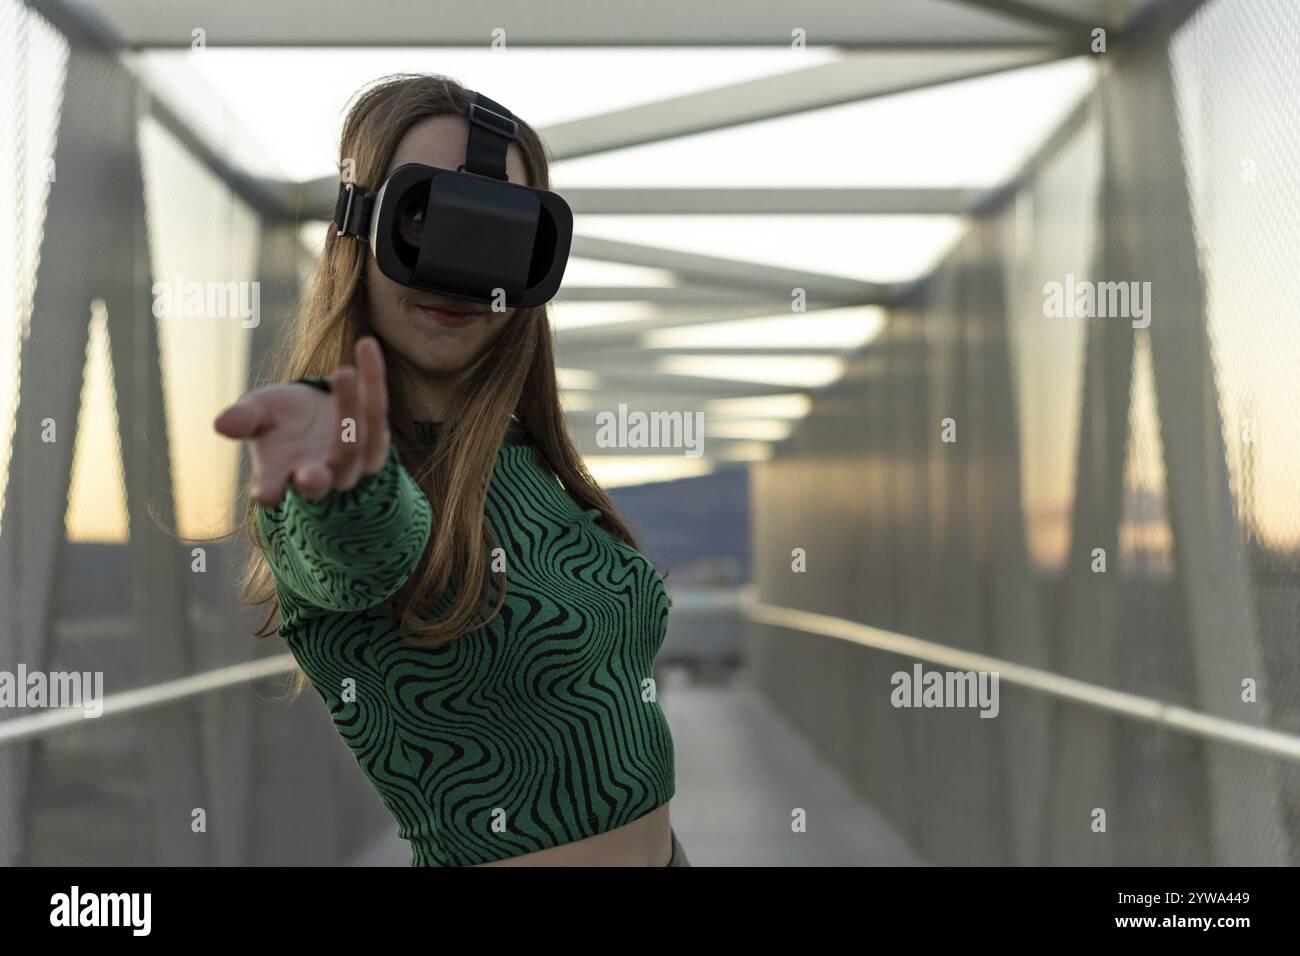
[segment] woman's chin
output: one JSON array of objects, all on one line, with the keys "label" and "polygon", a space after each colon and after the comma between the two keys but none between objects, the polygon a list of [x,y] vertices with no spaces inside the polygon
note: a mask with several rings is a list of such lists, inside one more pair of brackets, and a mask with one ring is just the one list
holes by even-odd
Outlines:
[{"label": "woman's chin", "polygon": [[434,327],[419,329],[403,351],[412,363],[422,368],[436,369],[443,373],[454,372],[468,364],[481,348],[483,337],[475,327],[460,329]]},{"label": "woman's chin", "polygon": [[429,378],[443,378],[457,375],[467,367],[469,361],[447,361],[445,357],[441,356],[435,360],[426,357],[423,361],[415,363],[420,372]]},{"label": "woman's chin", "polygon": [[435,378],[449,377],[458,374],[471,364],[473,357],[471,350],[463,347],[437,348],[431,349],[426,345],[409,356],[409,362],[424,375]]},{"label": "woman's chin", "polygon": [[392,330],[392,334],[386,335],[383,329],[377,330],[381,338],[413,367],[425,375],[439,377],[454,375],[469,366],[490,342],[492,337],[484,318],[480,316],[465,328],[450,328],[425,320],[410,324],[403,324]]}]

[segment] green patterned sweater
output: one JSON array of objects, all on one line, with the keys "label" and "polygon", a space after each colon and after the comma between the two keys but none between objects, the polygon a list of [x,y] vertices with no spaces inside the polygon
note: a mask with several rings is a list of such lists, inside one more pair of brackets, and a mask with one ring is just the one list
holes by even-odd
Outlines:
[{"label": "green patterned sweater", "polygon": [[[505,556],[507,594],[501,612],[485,627],[438,647],[414,647],[402,640],[384,603],[402,586],[426,549],[431,529],[431,505],[391,447],[382,470],[314,503],[289,488],[279,506],[257,509],[257,522],[280,601],[281,636],[327,707],[336,728],[411,845],[411,865],[468,865],[521,855],[592,836],[624,825],[668,802],[675,790],[673,740],[654,688],[653,666],[667,627],[668,601],[663,579],[648,559],[598,526],[599,509],[582,509],[571,499],[520,423],[513,421],[496,456],[484,516]],[[416,422],[422,443],[433,447],[438,423]]]}]

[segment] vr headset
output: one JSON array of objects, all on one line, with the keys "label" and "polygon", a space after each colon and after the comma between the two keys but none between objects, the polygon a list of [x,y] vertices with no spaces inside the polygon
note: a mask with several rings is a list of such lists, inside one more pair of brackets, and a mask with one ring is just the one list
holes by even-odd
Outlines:
[{"label": "vr headset", "polygon": [[497,302],[501,289],[507,307],[530,307],[545,303],[557,293],[569,255],[572,237],[572,212],[565,200],[555,193],[507,182],[506,159],[509,144],[518,138],[519,126],[510,111],[478,92],[468,109],[469,131],[465,162],[454,171],[421,164],[404,164],[393,171],[377,191],[368,192],[351,183],[341,183],[334,215],[338,236],[353,236],[369,245],[383,274],[401,285],[480,302]]}]

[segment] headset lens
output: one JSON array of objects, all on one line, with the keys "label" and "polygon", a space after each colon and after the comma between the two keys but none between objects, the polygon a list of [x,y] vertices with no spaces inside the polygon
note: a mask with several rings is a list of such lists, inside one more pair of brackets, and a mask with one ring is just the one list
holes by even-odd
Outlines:
[{"label": "headset lens", "polygon": [[419,247],[422,240],[427,202],[427,195],[420,195],[420,190],[415,190],[404,199],[399,209],[396,224],[397,233],[402,240],[412,246]]}]

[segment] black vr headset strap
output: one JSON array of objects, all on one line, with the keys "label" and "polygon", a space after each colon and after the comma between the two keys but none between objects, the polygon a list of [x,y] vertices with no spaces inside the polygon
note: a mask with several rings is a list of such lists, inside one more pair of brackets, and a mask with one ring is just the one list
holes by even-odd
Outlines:
[{"label": "black vr headset strap", "polygon": [[468,107],[468,118],[470,123],[465,162],[457,169],[504,181],[508,180],[506,158],[510,142],[518,138],[518,124],[509,110],[479,92],[476,96],[476,101]]},{"label": "black vr headset strap", "polygon": [[369,193],[352,183],[341,183],[339,189],[333,221],[337,224],[337,232],[339,236],[354,235],[363,240],[368,241],[369,226],[374,204],[375,194]]}]

